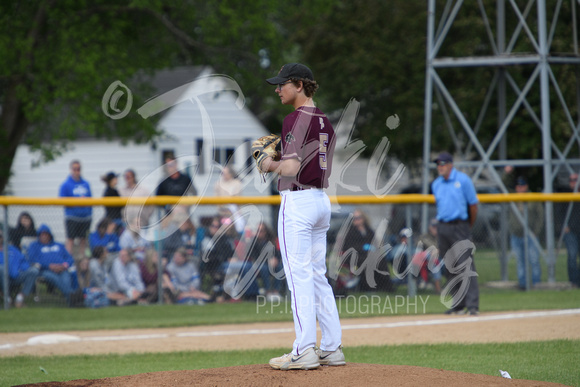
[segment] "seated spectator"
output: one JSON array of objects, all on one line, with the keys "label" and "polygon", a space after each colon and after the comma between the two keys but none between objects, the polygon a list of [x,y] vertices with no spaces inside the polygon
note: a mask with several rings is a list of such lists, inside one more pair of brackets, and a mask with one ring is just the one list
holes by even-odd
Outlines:
[{"label": "seated spectator", "polygon": [[108,256],[106,248],[103,246],[97,246],[92,249],[92,256],[89,262],[89,270],[91,274],[90,277],[89,287],[105,289],[107,282],[108,269],[107,264],[107,256]]},{"label": "seated spectator", "polygon": [[198,268],[192,260],[188,256],[186,248],[182,247],[175,251],[171,261],[166,268],[174,288],[177,293],[177,303],[202,303],[210,300],[210,296],[204,292],[200,290],[201,283],[201,279]]},{"label": "seated spectator", "polygon": [[116,302],[117,300],[114,293],[112,293],[112,299],[109,298],[109,294],[107,292],[108,270],[107,257],[108,257],[107,250],[104,246],[96,246],[92,251],[88,266],[88,271],[89,275],[87,276],[88,284],[84,289],[84,303],[86,307],[95,308],[109,306],[111,301]]},{"label": "seated spectator", "polygon": [[[145,259],[138,262],[141,277],[145,286],[145,291],[143,294],[143,298],[149,303],[153,303],[158,301],[158,293],[159,257],[157,251],[153,249],[148,249],[145,254]],[[164,299],[165,303],[169,304],[174,302],[176,293],[168,273],[167,271],[162,269],[163,270],[162,279],[162,284]],[[162,260],[162,268],[165,268],[165,260]]]},{"label": "seated spectator", "polygon": [[60,290],[70,307],[71,303],[71,295],[75,289],[73,283],[73,275],[76,276],[76,271],[73,258],[63,244],[54,241],[53,236],[49,227],[43,224],[38,229],[38,240],[30,245],[28,252],[28,260],[32,263],[40,270],[40,276],[50,285],[55,287]]},{"label": "seated spectator", "polygon": [[175,209],[172,214],[172,223],[176,229],[166,238],[163,241],[163,258],[170,260],[179,248],[184,247],[188,250],[187,254],[193,257],[196,240],[196,229],[188,214],[184,211],[180,211]]},{"label": "seated spectator", "polygon": [[212,220],[208,229],[206,230],[204,238],[201,243],[201,252],[202,260],[201,267],[202,281],[205,276],[211,277],[212,287],[211,292],[212,300],[219,302],[225,301],[223,284],[228,261],[233,257],[235,248],[235,239],[232,237],[231,230],[235,233],[235,228],[231,227],[226,231],[228,225],[224,225],[224,229],[218,233],[222,226],[220,217],[216,216]]},{"label": "seated spectator", "polygon": [[[352,222],[345,235],[338,235],[337,243],[342,246],[339,257],[341,264],[339,268],[335,289],[338,294],[345,294],[357,290],[363,291],[380,290],[386,290],[384,282],[389,280],[388,276],[374,272],[374,279],[376,283],[372,285],[367,282],[366,275],[366,271],[363,271],[359,274],[354,273],[351,267],[356,271],[363,266],[369,253],[375,250],[374,241],[375,233],[371,226],[367,216],[361,209],[355,209],[352,214]],[[382,271],[387,271],[388,267],[385,262],[378,269]],[[373,270],[371,268],[365,270]]]},{"label": "seated spectator", "polygon": [[120,249],[119,238],[115,231],[118,226],[107,217],[104,217],[98,224],[96,230],[92,232],[89,236],[89,244],[91,251],[98,246],[102,246],[105,247],[108,253],[117,253]]},{"label": "seated spectator", "polygon": [[118,256],[113,262],[108,282],[106,288],[108,298],[114,301],[119,306],[135,303],[139,303],[145,290],[145,286],[143,282],[139,268],[130,250],[128,249],[121,249]]},{"label": "seated spectator", "polygon": [[[245,278],[249,271],[258,270],[258,274],[252,282],[245,285],[244,294],[245,298],[251,298],[264,293],[268,299],[278,299],[280,295],[281,283],[281,278],[283,271],[280,253],[275,235],[265,223],[260,223],[255,231],[248,228],[245,234],[236,247],[235,256],[230,260],[227,273],[231,273],[232,268],[244,278]],[[239,278],[233,278],[234,281],[239,281]]]},{"label": "seated spectator", "polygon": [[437,246],[437,226],[438,222],[436,218],[434,218],[429,222],[428,232],[420,236],[417,246],[417,251],[412,258],[413,274],[418,273],[418,288],[423,289],[428,288],[432,282],[436,292],[440,294],[441,290],[440,281],[442,277],[440,259],[439,261]]},{"label": "seated spectator", "polygon": [[396,284],[406,284],[406,277],[408,270],[408,266],[410,250],[410,239],[413,234],[411,228],[404,228],[399,232],[398,241],[387,254],[386,259],[392,263],[395,277],[392,281]]},{"label": "seated spectator", "polygon": [[[8,276],[9,281],[8,286],[11,291],[17,292],[15,299],[14,305],[17,309],[23,307],[25,298],[30,295],[34,287],[36,279],[39,274],[38,268],[30,266],[28,262],[20,251],[14,246],[10,244],[8,246]],[[3,243],[4,243],[2,231],[0,229],[0,293],[4,288],[4,254]]]},{"label": "seated spectator", "polygon": [[89,287],[90,279],[91,275],[89,263],[90,259],[86,257],[82,257],[76,264],[76,278],[74,275],[72,279],[73,281],[73,288],[83,289]]},{"label": "seated spectator", "polygon": [[19,249],[24,255],[29,244],[37,238],[37,234],[35,226],[34,221],[31,216],[28,212],[21,212],[18,217],[17,223],[16,227],[12,228],[9,233],[9,237],[10,243],[18,249]]},{"label": "seated spectator", "polygon": [[137,218],[132,220],[130,225],[124,230],[119,239],[119,245],[121,249],[127,249],[139,260],[143,260],[145,257],[145,251],[151,247],[151,243],[140,235],[140,231],[139,222]]}]

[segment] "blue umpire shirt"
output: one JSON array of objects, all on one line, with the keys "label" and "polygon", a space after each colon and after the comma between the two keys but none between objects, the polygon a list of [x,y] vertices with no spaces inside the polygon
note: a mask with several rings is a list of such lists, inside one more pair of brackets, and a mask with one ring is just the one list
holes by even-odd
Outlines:
[{"label": "blue umpire shirt", "polygon": [[457,220],[467,220],[469,215],[468,210],[469,205],[477,204],[478,200],[473,182],[469,176],[464,173],[452,168],[448,180],[445,180],[441,175],[432,182],[432,191],[435,197],[437,209],[437,219],[442,222],[447,222]]}]

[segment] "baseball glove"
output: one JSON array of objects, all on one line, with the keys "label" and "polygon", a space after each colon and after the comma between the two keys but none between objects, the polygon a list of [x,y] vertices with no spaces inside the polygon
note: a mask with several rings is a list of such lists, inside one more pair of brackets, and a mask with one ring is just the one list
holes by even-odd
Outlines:
[{"label": "baseball glove", "polygon": [[254,141],[251,148],[252,155],[255,160],[258,170],[263,174],[269,172],[262,169],[262,164],[264,160],[268,157],[272,157],[273,161],[279,161],[281,156],[281,138],[274,134],[269,134],[271,135],[264,136]]}]

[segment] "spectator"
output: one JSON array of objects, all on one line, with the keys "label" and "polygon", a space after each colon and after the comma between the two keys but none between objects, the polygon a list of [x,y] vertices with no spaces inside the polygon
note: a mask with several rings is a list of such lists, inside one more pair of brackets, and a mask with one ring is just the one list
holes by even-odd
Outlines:
[{"label": "spectator", "polygon": [[[107,294],[108,270],[107,257],[108,259],[107,249],[103,246],[98,246],[92,249],[92,256],[88,263],[88,269],[87,284],[84,288],[84,303],[86,307],[93,308],[108,306],[110,305],[111,301],[115,302],[119,299],[118,294],[109,292]],[[123,299],[126,296],[121,295]]]},{"label": "spectator", "polygon": [[114,301],[119,306],[135,303],[143,303],[142,298],[145,288],[138,265],[134,260],[132,252],[128,249],[121,249],[118,256],[113,262],[107,286],[107,294],[108,298]]},{"label": "spectator", "polygon": [[[215,196],[221,197],[240,196],[242,192],[242,183],[234,170],[231,166],[228,165],[223,168],[219,178],[214,187]],[[236,230],[240,233],[242,233],[245,227],[245,221],[238,215],[238,206],[234,204],[221,205],[217,212],[224,213],[230,212],[235,224]]]},{"label": "spectator", "polygon": [[417,247],[417,251],[413,257],[412,262],[413,268],[412,273],[419,273],[419,280],[418,288],[423,289],[427,288],[432,280],[436,292],[439,294],[441,291],[440,280],[442,275],[441,270],[437,247],[437,228],[438,222],[436,218],[435,218],[430,221],[427,233],[420,235]]},{"label": "spectator", "polygon": [[[196,195],[197,192],[191,178],[181,173],[178,168],[177,160],[172,157],[167,157],[165,165],[167,176],[159,185],[156,192],[157,196],[177,196]],[[167,212],[171,212],[173,205],[167,205],[166,208]]]},{"label": "spectator", "polygon": [[[36,279],[39,275],[39,271],[37,267],[31,267],[29,263],[20,251],[14,246],[10,244],[8,246],[8,272],[9,281],[8,285],[10,291],[17,291],[14,304],[15,308],[20,308],[24,306],[24,301],[26,297],[30,295],[34,287]],[[3,245],[4,241],[2,232],[0,229],[0,291],[4,291],[4,252]]]},{"label": "spectator", "polygon": [[[82,258],[86,253],[87,243],[87,236],[90,228],[92,217],[92,207],[80,207],[65,207],[66,247],[67,250],[72,256],[74,243],[78,238],[79,244],[79,254]],[[70,175],[60,187],[59,197],[72,197],[77,198],[92,197],[90,186],[88,182],[81,177],[81,164],[77,159],[70,162]]]},{"label": "spectator", "polygon": [[449,314],[463,313],[466,308],[470,315],[479,315],[479,290],[476,270],[473,255],[475,247],[468,249],[459,257],[452,254],[447,254],[451,247],[458,242],[473,244],[471,230],[476,219],[478,211],[478,200],[473,182],[470,177],[454,168],[452,155],[443,151],[434,162],[437,166],[438,177],[430,185],[436,201],[438,226],[438,244],[439,254],[445,262],[446,268],[449,274],[449,283],[456,278],[461,279],[461,291],[449,289],[449,294],[453,294],[452,307],[444,313]]},{"label": "spectator", "polygon": [[28,250],[28,258],[40,271],[39,275],[51,286],[58,288],[66,299],[69,305],[71,305],[71,296],[75,288],[73,288],[73,276],[77,276],[73,258],[63,244],[54,241],[52,233],[49,227],[43,224],[38,229],[38,241],[32,243]]},{"label": "spectator", "polygon": [[[233,257],[235,246],[234,240],[230,234],[223,232],[227,229],[222,229],[221,218],[217,216],[213,218],[201,244],[202,260],[201,269],[202,279],[206,276],[211,277],[212,286],[211,293],[212,299],[218,302],[222,302],[225,300],[223,292],[223,283],[227,266],[227,262]],[[221,229],[221,233],[217,233]],[[224,227],[228,227],[226,224]]]},{"label": "spectator", "polygon": [[[580,219],[579,202],[570,202],[569,204],[559,205],[561,218],[564,222],[563,230],[563,238],[567,251],[567,259],[568,277],[570,282],[573,287],[580,287],[580,266],[578,263],[580,236]],[[578,193],[578,173],[572,173],[569,175],[568,186],[564,191]]]},{"label": "spectator", "polygon": [[242,184],[241,179],[237,178],[236,173],[230,165],[224,167],[220,175],[219,179],[216,183],[214,188],[215,190],[215,195],[220,197],[231,196],[240,196],[242,191]]},{"label": "spectator", "polygon": [[176,208],[172,214],[171,221],[176,228],[168,237],[163,240],[163,258],[172,259],[174,254],[179,248],[183,247],[187,249],[187,254],[193,257],[196,240],[196,229],[188,214],[184,211],[178,211]]},{"label": "spectator", "polygon": [[[567,254],[567,260],[568,278],[573,288],[580,287],[580,267],[578,263],[579,246],[580,238],[580,216],[577,215],[579,204],[576,202],[570,202],[566,203],[556,203],[554,206],[556,217],[559,221],[556,225],[560,227],[557,231],[560,235],[558,249],[562,240],[566,246]],[[565,186],[558,189],[558,192],[573,193],[578,193],[578,174],[573,172],[568,177]]]},{"label": "spectator", "polygon": [[407,282],[406,278],[411,247],[411,238],[413,234],[412,230],[409,228],[402,228],[399,233],[397,242],[387,254],[386,256],[386,260],[392,262],[393,270],[396,278],[392,281],[397,284],[406,284]]},{"label": "spectator", "polygon": [[[143,294],[143,298],[149,303],[153,303],[158,301],[158,286],[159,264],[159,257],[157,251],[153,249],[147,249],[144,260],[138,262],[138,264],[143,282],[145,286],[145,291]],[[163,271],[162,276],[162,285],[164,298],[164,302],[167,304],[174,303],[176,293],[168,273],[165,269],[166,260],[161,259],[161,267]]]},{"label": "spectator", "polygon": [[279,253],[273,234],[265,224],[260,223],[255,231],[248,228],[245,234],[238,242],[233,256],[226,265],[226,275],[224,287],[229,294],[237,299],[241,298],[252,299],[263,293],[270,299],[279,299],[280,282],[271,275],[270,271],[278,274],[283,271]]},{"label": "spectator", "polygon": [[[509,216],[510,243],[512,249],[516,255],[517,261],[517,267],[518,285],[520,289],[526,289],[526,283],[528,275],[526,271],[526,261],[528,261],[532,272],[532,284],[536,286],[541,280],[540,252],[534,241],[533,234],[539,235],[543,223],[544,216],[542,204],[538,202],[532,202],[526,203],[517,201],[516,205],[519,212],[523,217],[524,210],[524,206],[528,205],[528,225],[523,225],[513,211],[510,211]],[[517,177],[515,188],[516,193],[525,193],[530,192],[527,181],[524,177]],[[526,241],[525,234],[527,226],[529,227],[527,241],[528,251],[528,255],[525,254],[525,247]]]},{"label": "spectator", "polygon": [[[128,168],[123,175],[126,184],[124,188],[120,188],[119,191],[120,195],[124,197],[150,197],[150,191],[141,184],[137,184],[137,178],[134,170]],[[130,205],[124,207],[124,215],[125,223],[129,225],[133,219],[138,218],[140,227],[144,227],[148,225],[151,216],[154,210],[154,206]]]},{"label": "spectator", "polygon": [[201,279],[198,268],[190,258],[186,249],[182,247],[176,250],[173,255],[171,262],[167,266],[167,270],[174,288],[177,293],[177,303],[203,303],[210,300],[210,296],[206,293],[200,290],[201,284]]},{"label": "spectator", "polygon": [[[103,197],[121,197],[117,189],[118,175],[112,171],[101,177],[101,180],[106,184],[106,188],[103,194]],[[106,206],[105,209],[105,216],[117,225],[116,234],[121,233],[117,230],[122,230],[123,226],[122,215],[123,206]]]},{"label": "spectator", "polygon": [[249,258],[252,263],[258,262],[260,256],[270,245],[273,250],[271,254],[266,257],[266,261],[261,267],[259,277],[262,281],[266,296],[268,300],[279,300],[282,283],[279,277],[283,276],[283,268],[279,246],[276,236],[267,224],[261,223],[258,227],[253,247],[249,252]]},{"label": "spectator", "polygon": [[[375,250],[374,240],[375,233],[371,226],[367,216],[361,209],[355,209],[352,214],[352,223],[344,236],[342,241],[339,239],[337,243],[342,243],[342,250],[340,253],[340,259],[342,263],[339,271],[336,285],[338,289],[344,289],[343,292],[347,292],[350,290],[359,290],[363,291],[378,290],[386,291],[391,289],[390,279],[388,275],[374,272],[374,279],[376,283],[372,285],[367,282],[366,272],[363,272],[356,276],[351,269],[351,263],[355,255],[357,258],[354,264],[355,271],[361,268],[365,262],[369,253]],[[388,273],[388,263],[383,258],[378,265],[377,269],[384,273]],[[372,265],[365,270],[373,270],[375,265]],[[346,253],[349,257],[344,257]],[[350,254],[356,252],[356,255]]]},{"label": "spectator", "polygon": [[107,260],[108,256],[106,246],[98,245],[92,249],[92,257],[89,262],[89,270],[91,274],[90,278],[89,287],[94,288],[106,289],[108,271]]},{"label": "spectator", "polygon": [[139,260],[143,260],[145,257],[145,251],[151,247],[151,243],[149,241],[142,237],[140,233],[139,220],[138,218],[134,218],[129,226],[124,230],[119,239],[119,245],[121,249],[128,249]]},{"label": "spectator", "polygon": [[23,253],[25,253],[28,246],[31,242],[37,238],[37,234],[33,218],[31,216],[28,212],[24,211],[19,214],[16,227],[10,230],[10,243],[17,248]]},{"label": "spectator", "polygon": [[117,253],[120,249],[119,242],[119,238],[115,232],[117,225],[108,218],[104,217],[97,225],[97,229],[90,234],[89,239],[89,245],[92,252],[97,246],[101,246],[105,247],[108,253]]}]

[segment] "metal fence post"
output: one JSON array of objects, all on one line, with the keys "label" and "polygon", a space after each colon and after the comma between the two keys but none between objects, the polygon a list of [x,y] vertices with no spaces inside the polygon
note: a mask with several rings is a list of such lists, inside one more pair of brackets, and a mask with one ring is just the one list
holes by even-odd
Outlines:
[{"label": "metal fence post", "polygon": [[161,235],[162,231],[161,226],[161,221],[163,217],[163,211],[164,211],[163,207],[158,207],[159,220],[158,224],[157,241],[156,240],[158,259],[157,267],[158,275],[157,281],[158,289],[158,304],[161,305],[163,304],[163,273],[164,271],[162,259],[163,259],[163,235]]},{"label": "metal fence post", "polygon": [[[407,260],[406,264],[407,264],[406,270],[408,271],[407,276],[408,293],[408,297],[416,297],[416,283],[415,278],[413,274],[413,270],[407,270],[411,267],[414,249],[413,248],[414,244],[413,243],[414,240],[413,235],[408,239],[407,249],[406,247]],[[412,220],[411,207],[410,205],[406,205],[406,227],[412,230]]]},{"label": "metal fence post", "polygon": [[3,270],[3,283],[4,305],[4,309],[9,310],[10,289],[9,278],[9,266],[8,243],[9,239],[8,230],[8,205],[3,205],[4,210],[3,239],[3,246],[2,246],[4,257]]},{"label": "metal fence post", "polygon": [[530,232],[529,234],[528,217],[528,202],[524,202],[524,206],[523,210],[524,214],[524,245],[525,279],[525,283],[526,291],[529,291],[531,287],[530,282],[531,281],[529,248],[530,250],[529,242]]}]

